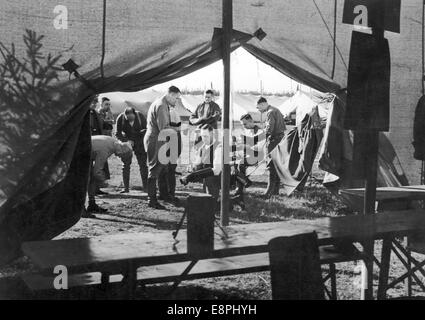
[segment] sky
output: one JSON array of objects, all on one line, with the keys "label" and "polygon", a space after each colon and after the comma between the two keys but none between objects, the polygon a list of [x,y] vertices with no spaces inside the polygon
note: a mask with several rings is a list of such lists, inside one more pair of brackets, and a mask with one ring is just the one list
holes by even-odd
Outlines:
[{"label": "sky", "polygon": [[[242,48],[239,48],[231,54],[231,69],[232,89],[235,91],[256,91],[261,92],[261,84],[263,88],[263,92],[277,93],[292,92],[296,90],[297,83],[293,81],[273,68],[260,61]],[[211,88],[222,92],[223,82],[223,64],[221,60],[204,68],[178,79],[152,87],[160,91],[166,90],[170,85],[174,85],[183,90],[203,90]]]}]

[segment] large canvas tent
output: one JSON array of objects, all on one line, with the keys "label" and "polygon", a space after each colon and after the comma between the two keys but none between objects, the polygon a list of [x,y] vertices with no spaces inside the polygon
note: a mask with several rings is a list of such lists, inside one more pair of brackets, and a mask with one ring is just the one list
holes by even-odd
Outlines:
[{"label": "large canvas tent", "polygon": [[[137,91],[185,75],[220,59],[222,39],[222,0],[132,0],[122,1],[100,0],[91,1],[71,0],[24,0],[20,1],[0,0],[0,245],[0,261],[6,261],[17,254],[21,241],[54,237],[77,221],[84,203],[90,151],[90,144],[87,112],[91,95],[98,93],[116,91]],[[346,88],[348,59],[352,25],[342,24],[342,2],[334,0],[265,0],[256,2],[241,0],[233,0],[233,20],[232,49],[242,46],[256,57],[297,81],[323,92],[339,93],[341,88]],[[408,0],[401,3],[401,34],[386,32],[391,52],[391,128],[388,134],[412,183],[419,181],[419,163],[413,160],[412,130],[415,105],[422,93],[422,33],[424,28],[422,14],[423,0]],[[60,67],[71,58],[79,66],[77,72],[85,79],[86,84]],[[267,35],[260,41],[259,33],[254,34],[260,27]]]}]

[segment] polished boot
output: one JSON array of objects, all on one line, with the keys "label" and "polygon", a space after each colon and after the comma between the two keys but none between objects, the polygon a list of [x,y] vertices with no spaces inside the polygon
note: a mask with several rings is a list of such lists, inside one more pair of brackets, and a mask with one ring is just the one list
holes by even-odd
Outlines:
[{"label": "polished boot", "polygon": [[181,184],[186,186],[189,183],[193,182],[197,182],[201,181],[205,178],[209,177],[214,176],[214,172],[213,172],[212,168],[207,168],[203,169],[195,171],[180,179]]},{"label": "polished boot", "polygon": [[96,195],[109,195],[109,193],[102,191],[99,187],[96,191]]},{"label": "polished boot", "polygon": [[172,167],[171,167],[168,172],[168,184],[170,199],[172,204],[176,206],[181,206],[181,202],[179,198],[177,198],[175,194],[176,192],[176,166]]},{"label": "polished boot", "polygon": [[270,199],[272,196],[274,192],[275,188],[275,183],[273,182],[271,177],[269,176],[267,187],[266,191],[263,193],[262,198],[265,199]]},{"label": "polished boot", "polygon": [[109,210],[100,207],[96,204],[94,200],[89,200],[89,204],[86,211],[88,213],[104,213],[108,211]]},{"label": "polished boot", "polygon": [[236,180],[238,185],[242,185],[243,187],[248,188],[252,185],[252,181],[243,173],[239,171],[236,174]]},{"label": "polished boot", "polygon": [[148,180],[147,174],[148,176],[147,167],[145,171],[145,168],[140,168],[140,174],[142,182],[142,187],[145,192],[147,192]]},{"label": "polished boot", "polygon": [[278,177],[275,183],[275,187],[273,193],[273,195],[279,195],[280,187],[280,180]]},{"label": "polished boot", "polygon": [[166,209],[158,202],[157,197],[157,189],[156,187],[157,179],[153,178],[148,178],[147,184],[148,194],[149,201],[148,206],[155,209],[159,209],[161,210]]},{"label": "polished boot", "polygon": [[280,182],[274,167],[273,168],[273,164],[271,164],[271,166],[269,169],[269,175],[267,188],[263,196],[264,199],[269,199],[274,195],[276,194],[276,189],[278,190],[276,187],[277,183],[279,184]]},{"label": "polished boot", "polygon": [[158,178],[159,199],[159,200],[163,200],[165,201],[169,199],[169,191],[168,172],[168,168],[164,169],[164,171],[163,169]]},{"label": "polished boot", "polygon": [[129,193],[130,174],[130,170],[123,169],[122,175],[123,173],[123,178],[124,190],[120,192],[122,193]]}]

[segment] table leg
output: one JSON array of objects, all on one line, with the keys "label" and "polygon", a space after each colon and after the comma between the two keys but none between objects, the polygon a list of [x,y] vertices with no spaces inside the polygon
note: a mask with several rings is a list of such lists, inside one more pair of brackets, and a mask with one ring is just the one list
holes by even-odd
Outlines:
[{"label": "table leg", "polygon": [[337,300],[338,294],[337,296],[337,291],[336,272],[336,267],[334,263],[331,263],[329,266],[331,277],[330,276],[331,288],[331,292],[332,300]]},{"label": "table leg", "polygon": [[363,245],[364,252],[366,256],[363,263],[362,274],[362,285],[361,300],[373,300],[373,266],[374,262],[373,258],[374,252],[374,240],[366,240]]},{"label": "table leg", "polygon": [[391,239],[387,238],[383,239],[380,269],[379,282],[377,298],[380,300],[386,299],[386,294],[388,282],[390,264],[391,252],[392,245],[391,243]]},{"label": "table leg", "polygon": [[[413,281],[411,273],[412,271],[412,252],[410,248],[410,239],[409,237],[405,237],[405,239],[406,257],[407,266],[406,267],[408,275],[409,275],[406,280],[406,291],[407,297],[412,297],[412,291]],[[423,162],[424,166],[425,162]]]},{"label": "table leg", "polygon": [[130,300],[134,300],[137,287],[137,268],[132,261],[129,261],[127,265],[127,271],[125,276],[124,277],[123,281],[125,282],[125,286],[127,290],[127,298]]},{"label": "table leg", "polygon": [[108,272],[102,272],[101,275],[101,289],[103,293],[104,298],[107,299],[109,298],[108,289],[109,291],[109,285],[110,273]]},{"label": "table leg", "polygon": [[170,290],[167,294],[167,296],[172,294],[177,288],[179,285],[185,278],[190,272],[196,264],[197,264],[198,260],[194,260],[189,263],[189,264],[185,269],[183,272],[176,280],[173,284],[171,289]]}]

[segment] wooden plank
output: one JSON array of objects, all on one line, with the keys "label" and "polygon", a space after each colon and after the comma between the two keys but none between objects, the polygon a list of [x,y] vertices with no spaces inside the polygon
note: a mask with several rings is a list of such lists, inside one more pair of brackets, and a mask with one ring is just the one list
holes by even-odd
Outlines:
[{"label": "wooden plank", "polygon": [[411,189],[425,190],[425,185],[413,185],[411,186],[403,186],[400,188]]},{"label": "wooden plank", "polygon": [[[69,271],[78,270],[97,271],[101,268],[113,272],[121,271],[125,261],[132,260],[139,265],[151,265],[187,261],[186,234],[184,229],[179,236],[180,242],[174,245],[173,238],[169,232],[142,233],[110,235],[86,239],[64,239],[60,240],[27,242],[22,245],[23,252],[41,269],[51,270],[58,265],[66,265]],[[216,229],[215,248],[212,258],[267,252],[267,244],[270,239],[279,236],[289,236],[313,231],[317,232],[320,245],[332,244],[336,241],[343,240],[354,242],[369,238],[380,239],[386,236],[402,236],[425,229],[425,210],[411,210],[405,211],[382,213],[371,216],[351,216],[332,218],[325,218],[314,220],[302,220],[272,223],[250,224],[224,227],[229,237],[225,240],[220,237],[221,229]]]},{"label": "wooden plank", "polygon": [[[234,275],[248,273],[267,271],[269,270],[269,258],[268,253],[259,253],[250,255],[229,257],[220,259],[212,259],[202,260],[198,262],[184,279],[187,280]],[[137,280],[147,284],[151,284],[167,282],[171,282],[180,276],[188,265],[188,262],[178,262],[180,263],[167,264],[155,266],[141,267],[137,269]],[[22,277],[26,284],[34,291],[49,290],[53,290],[53,282],[56,275],[28,274]],[[90,272],[92,273],[76,274],[70,275],[68,282],[69,288],[98,285],[102,283],[102,276],[100,272]],[[359,260],[363,256],[357,254],[351,255],[342,254],[334,251],[327,247],[320,247],[320,264],[336,263]],[[109,283],[118,283],[124,280],[122,275],[109,275]]]},{"label": "wooden plank", "polygon": [[[381,187],[376,189],[376,200],[379,201],[395,199],[401,199],[420,200],[425,198],[425,189],[408,188],[400,187]],[[356,188],[354,189],[349,189],[339,190],[340,194],[343,194],[356,197],[363,198],[364,196],[364,188]]]}]

